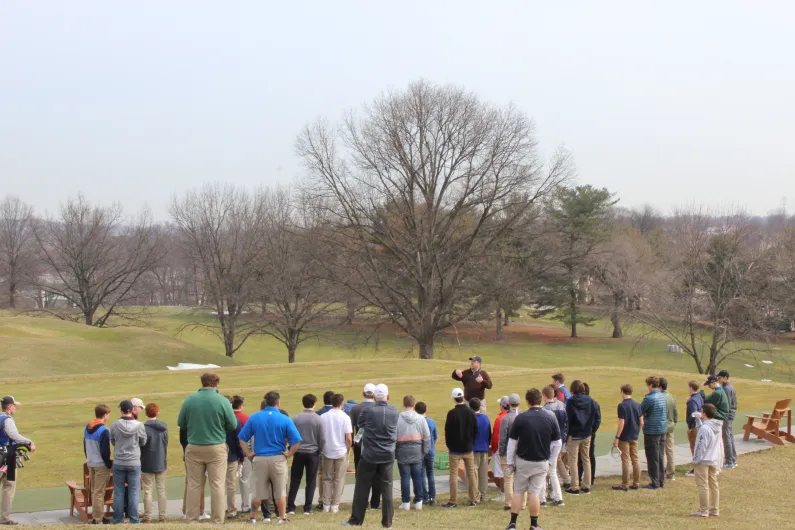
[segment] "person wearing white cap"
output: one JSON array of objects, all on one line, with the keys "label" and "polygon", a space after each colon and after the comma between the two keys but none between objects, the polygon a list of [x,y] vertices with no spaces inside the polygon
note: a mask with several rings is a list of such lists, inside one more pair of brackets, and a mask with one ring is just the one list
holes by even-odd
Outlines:
[{"label": "person wearing white cap", "polygon": [[20,434],[17,429],[13,416],[19,403],[13,396],[4,396],[2,400],[2,413],[0,413],[0,447],[8,456],[7,469],[0,474],[0,525],[16,525],[16,522],[10,519],[16,486],[15,452],[11,443],[29,445],[31,453],[35,451],[36,447],[34,443]]},{"label": "person wearing white cap", "polygon": [[[376,386],[372,383],[368,383],[364,385],[362,394],[363,398],[362,402],[354,406],[350,412],[350,416],[354,431],[354,440],[359,431],[358,420],[363,410],[375,404],[374,394]],[[370,509],[378,509],[380,506],[381,490],[379,481],[375,481],[372,485],[372,491],[370,495]],[[360,439],[358,442],[354,441],[353,450],[354,458],[354,468],[358,473],[358,468],[361,457],[361,450],[362,444]]]},{"label": "person wearing white cap", "polygon": [[132,409],[133,417],[138,420],[140,412],[145,409],[145,405],[142,399],[138,398],[133,398],[130,400],[133,406],[133,411]]},{"label": "person wearing white cap", "polygon": [[451,395],[455,403],[455,407],[448,412],[445,425],[445,442],[449,452],[449,463],[450,499],[442,508],[457,508],[457,494],[458,472],[459,462],[464,461],[468,485],[469,500],[468,505],[472,507],[477,506],[476,500],[478,495],[477,473],[475,467],[475,461],[473,451],[474,441],[478,433],[478,423],[475,414],[464,399],[464,391],[460,388],[454,388]]},{"label": "person wearing white cap", "polygon": [[398,409],[388,403],[389,391],[386,385],[378,384],[374,391],[375,404],[367,407],[360,414],[357,422],[362,444],[361,458],[357,473],[351,516],[342,526],[361,526],[364,522],[370,489],[375,481],[380,483],[382,495],[381,503],[382,513],[381,525],[385,528],[391,528],[394,508],[392,498],[393,470],[397,437],[397,427],[399,415]]}]

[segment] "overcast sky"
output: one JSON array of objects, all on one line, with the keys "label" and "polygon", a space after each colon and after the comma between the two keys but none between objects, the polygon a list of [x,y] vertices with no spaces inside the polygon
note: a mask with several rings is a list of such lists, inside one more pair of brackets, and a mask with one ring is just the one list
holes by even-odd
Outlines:
[{"label": "overcast sky", "polygon": [[512,101],[534,118],[545,153],[562,142],[575,153],[580,182],[610,188],[629,207],[649,202],[665,211],[678,204],[743,205],[759,215],[779,207],[786,195],[795,211],[795,4],[791,1],[573,2],[402,1],[398,2],[306,1],[298,2],[165,0],[132,2],[3,0],[0,4],[0,197],[11,192],[33,204],[38,211],[55,210],[61,201],[82,191],[91,201],[119,201],[132,211],[147,203],[161,219],[173,194],[206,181],[226,181],[251,186],[289,182],[302,172],[292,146],[301,125],[321,114],[336,119],[345,109],[370,100],[386,89],[403,87],[417,78],[463,86],[500,105]]}]

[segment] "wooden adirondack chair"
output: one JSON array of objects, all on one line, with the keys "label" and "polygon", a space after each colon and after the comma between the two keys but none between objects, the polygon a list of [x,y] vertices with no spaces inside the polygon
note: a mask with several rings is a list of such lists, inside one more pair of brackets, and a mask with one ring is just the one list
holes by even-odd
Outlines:
[{"label": "wooden adirondack chair", "polygon": [[[83,464],[83,484],[81,488],[75,481],[67,481],[66,484],[70,491],[70,516],[74,516],[75,510],[83,523],[89,524],[93,516],[90,512],[92,504],[90,485],[90,477],[88,467],[86,463]],[[106,486],[104,503],[105,507],[105,517],[108,517],[113,503],[113,479],[111,475]]]},{"label": "wooden adirondack chair", "polygon": [[[747,441],[752,433],[753,434],[774,444],[783,446],[785,441],[795,444],[795,436],[792,435],[792,412],[790,407],[791,399],[784,399],[776,403],[771,413],[766,413],[761,416],[747,415],[748,421],[743,428],[745,432],[743,440]],[[782,422],[785,418],[786,415],[787,427],[786,431],[782,430]]]}]

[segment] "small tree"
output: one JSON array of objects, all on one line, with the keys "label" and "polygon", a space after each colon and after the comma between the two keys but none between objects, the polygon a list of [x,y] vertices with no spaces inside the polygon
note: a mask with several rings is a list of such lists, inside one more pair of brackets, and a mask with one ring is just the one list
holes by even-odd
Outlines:
[{"label": "small tree", "polygon": [[17,197],[8,195],[0,203],[0,281],[4,286],[7,294],[8,306],[14,309],[17,305],[17,294],[21,285],[26,281],[30,282],[35,255],[32,208]]}]

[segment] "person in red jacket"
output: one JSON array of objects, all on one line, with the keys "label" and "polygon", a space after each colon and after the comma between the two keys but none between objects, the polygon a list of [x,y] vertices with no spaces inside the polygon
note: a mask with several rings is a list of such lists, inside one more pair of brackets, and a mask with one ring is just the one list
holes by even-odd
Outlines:
[{"label": "person in red jacket", "polygon": [[503,417],[507,414],[510,409],[509,400],[508,396],[503,396],[498,401],[500,408],[500,412],[498,416],[495,420],[490,447],[490,453],[492,456],[492,466],[495,484],[500,489],[500,494],[492,500],[499,502],[504,502],[504,479],[498,451],[500,424]]}]

